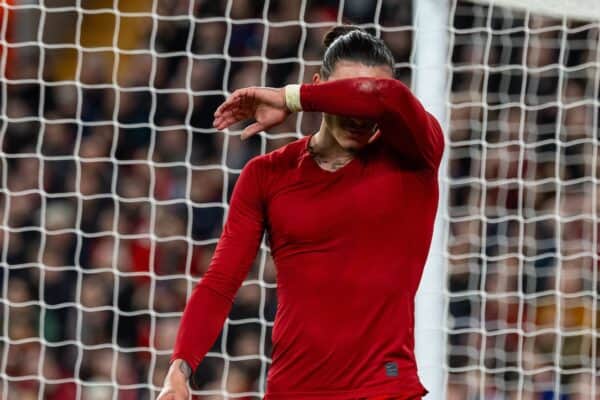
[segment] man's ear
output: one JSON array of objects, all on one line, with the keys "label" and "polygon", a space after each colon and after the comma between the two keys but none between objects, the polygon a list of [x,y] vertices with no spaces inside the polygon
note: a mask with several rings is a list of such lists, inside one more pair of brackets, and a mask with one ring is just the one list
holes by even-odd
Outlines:
[{"label": "man's ear", "polygon": [[321,78],[319,73],[314,73],[312,78],[312,82],[313,84],[317,84],[321,82]]}]

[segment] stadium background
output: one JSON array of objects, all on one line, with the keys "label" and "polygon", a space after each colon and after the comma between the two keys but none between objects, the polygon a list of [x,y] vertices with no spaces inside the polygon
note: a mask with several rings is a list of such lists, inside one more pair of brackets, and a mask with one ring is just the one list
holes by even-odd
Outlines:
[{"label": "stadium background", "polygon": [[[162,383],[185,298],[207,267],[223,222],[224,206],[239,171],[250,158],[294,140],[298,126],[304,134],[318,129],[319,116],[305,114],[300,122],[294,116],[268,136],[242,143],[236,133],[226,134],[211,129],[213,113],[227,91],[251,85],[277,86],[311,79],[321,55],[320,41],[327,28],[342,16],[339,2],[326,0],[142,1],[121,2],[101,1],[76,3],[56,0],[41,8],[32,2],[3,3],[3,52],[0,219],[2,306],[0,310],[1,391],[7,399],[119,398],[150,399]],[[448,101],[446,222],[447,392],[448,399],[599,399],[598,364],[598,165],[599,25],[531,15],[459,1],[453,3],[450,91]],[[200,398],[221,399],[217,391],[259,393],[269,351],[270,325],[276,310],[274,265],[260,257],[234,303],[225,337],[214,345],[214,354],[228,351],[225,380],[221,356],[206,359],[198,374],[202,389],[217,392]],[[410,86],[414,75],[411,1],[355,1],[344,1],[343,18],[380,33],[396,56],[398,77]],[[235,397],[257,399],[258,394]]]}]

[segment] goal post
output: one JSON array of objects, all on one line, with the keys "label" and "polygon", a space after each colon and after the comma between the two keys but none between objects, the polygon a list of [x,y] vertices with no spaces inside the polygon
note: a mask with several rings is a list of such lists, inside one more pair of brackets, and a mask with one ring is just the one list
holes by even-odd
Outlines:
[{"label": "goal post", "polygon": [[533,13],[538,15],[559,18],[565,17],[574,20],[587,21],[591,21],[600,19],[600,3],[594,0],[530,0],[526,1],[514,0],[469,0],[483,5],[489,5],[527,12]]},{"label": "goal post", "polygon": [[[430,251],[415,301],[415,353],[420,378],[429,392],[427,397],[433,400],[445,399],[444,368],[445,363],[444,356],[445,339],[444,324],[444,284],[446,275],[444,269],[444,244],[446,189],[443,178],[446,168],[446,156],[444,156],[438,172],[440,176],[439,202]],[[413,53],[414,65],[413,90],[428,112],[432,113],[440,123],[443,131],[447,132],[448,125],[447,116],[447,103],[449,62],[448,58],[449,32],[448,28],[450,5],[447,0],[415,0],[413,7],[413,20],[414,34]]]}]

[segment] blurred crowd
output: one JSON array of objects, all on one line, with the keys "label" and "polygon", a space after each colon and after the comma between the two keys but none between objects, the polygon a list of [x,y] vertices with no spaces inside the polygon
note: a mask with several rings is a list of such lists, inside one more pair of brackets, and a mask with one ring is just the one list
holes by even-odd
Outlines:
[{"label": "blurred crowd", "polygon": [[550,18],[476,6],[459,5],[455,10],[453,43],[449,142],[447,171],[448,181],[446,250],[448,278],[448,365],[449,399],[600,399],[598,332],[600,282],[598,278],[600,190],[598,152],[599,127],[598,112],[600,61],[598,24]]},{"label": "blurred crowd", "polygon": [[[241,143],[237,129],[226,133],[212,130],[212,115],[226,92],[252,85],[280,86],[287,83],[308,82],[318,69],[323,35],[338,19],[359,24],[382,36],[396,57],[398,78],[412,85],[412,2],[345,0],[342,14],[337,0],[181,0],[153,2],[159,18],[141,17],[135,50],[118,57],[102,51],[81,51],[76,81],[60,80],[61,53],[34,46],[15,47],[2,89],[0,224],[1,267],[0,365],[7,378],[0,380],[0,399],[151,399],[157,394],[166,372],[180,316],[190,292],[206,269],[219,236],[229,195],[241,168],[251,158],[318,129],[319,114],[291,118],[267,135]],[[446,202],[443,213],[447,223],[447,390],[449,399],[600,399],[598,343],[598,174],[598,106],[600,73],[597,25],[523,15],[459,1],[454,11],[450,104],[448,108]],[[266,247],[262,249],[246,282],[239,292],[223,333],[195,374],[195,386],[206,400],[225,399],[224,393],[247,393],[243,399],[260,399],[268,366],[271,328],[276,309],[276,272]]]}]

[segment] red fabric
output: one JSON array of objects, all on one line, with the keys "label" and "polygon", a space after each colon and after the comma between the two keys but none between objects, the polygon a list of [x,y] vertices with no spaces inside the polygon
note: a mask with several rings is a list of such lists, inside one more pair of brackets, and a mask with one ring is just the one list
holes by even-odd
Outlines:
[{"label": "red fabric", "polygon": [[185,309],[172,358],[183,358],[195,369],[214,342],[230,309],[233,298],[253,262],[264,230],[267,235],[277,269],[278,307],[273,333],[273,361],[268,376],[266,400],[353,399],[386,396],[409,399],[427,394],[418,379],[414,353],[414,298],[429,249],[438,199],[437,170],[443,149],[443,137],[438,123],[428,114],[405,86],[394,80],[360,78],[301,86],[301,101],[305,110],[376,119],[382,135],[344,167],[332,173],[321,169],[307,152],[308,136],[266,155],[255,158],[245,167],[235,187],[226,224],[209,269],[194,291]]},{"label": "red fabric", "polygon": [[380,396],[376,397],[372,397],[364,399],[359,399],[362,400],[419,400],[423,399],[419,396],[417,397],[413,397],[409,399],[404,399],[400,397],[399,397]]},{"label": "red fabric", "polygon": [[[13,44],[14,14],[11,8],[14,6],[14,0],[0,0],[0,32],[3,32],[2,39],[8,43]],[[3,54],[6,50],[6,58],[3,77],[12,77],[14,58],[14,49],[11,47],[0,46],[0,60],[3,60]]]}]

